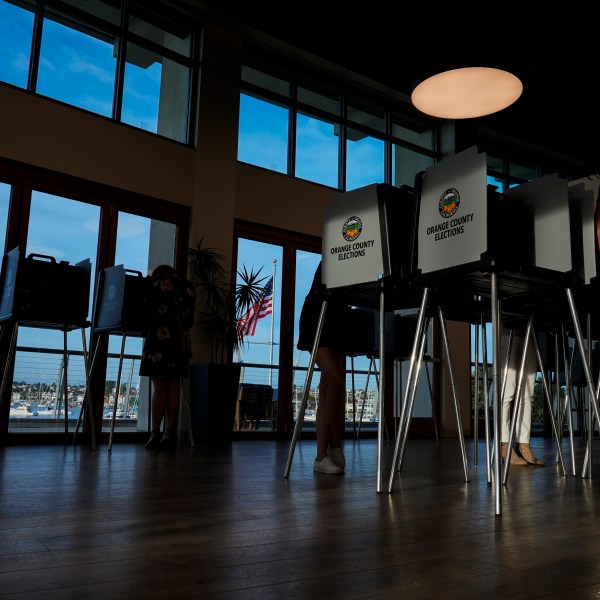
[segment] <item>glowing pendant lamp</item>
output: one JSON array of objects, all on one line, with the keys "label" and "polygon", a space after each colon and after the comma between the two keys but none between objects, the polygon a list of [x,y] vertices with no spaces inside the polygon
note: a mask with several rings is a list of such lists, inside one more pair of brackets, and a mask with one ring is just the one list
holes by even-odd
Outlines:
[{"label": "glowing pendant lamp", "polygon": [[422,112],[432,116],[448,119],[464,119],[485,116],[502,110],[514,103],[522,95],[523,85],[519,78],[509,72],[495,68],[481,67],[467,67],[448,70],[434,75],[418,83],[413,89],[411,99],[414,106]]}]

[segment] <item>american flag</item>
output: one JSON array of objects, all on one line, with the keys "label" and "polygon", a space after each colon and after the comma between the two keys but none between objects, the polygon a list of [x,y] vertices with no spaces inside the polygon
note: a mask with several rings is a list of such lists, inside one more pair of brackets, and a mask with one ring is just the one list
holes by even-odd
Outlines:
[{"label": "american flag", "polygon": [[258,320],[272,313],[273,307],[273,278],[272,276],[263,289],[261,297],[247,312],[237,323],[238,331],[245,336],[252,336],[255,334]]}]

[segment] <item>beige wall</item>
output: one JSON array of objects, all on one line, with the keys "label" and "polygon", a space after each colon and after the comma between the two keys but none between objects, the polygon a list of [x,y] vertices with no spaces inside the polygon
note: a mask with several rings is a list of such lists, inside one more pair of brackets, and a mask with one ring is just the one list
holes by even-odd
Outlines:
[{"label": "beige wall", "polygon": [[124,126],[74,108],[6,86],[0,86],[0,156],[54,171],[187,205],[191,205],[194,177],[194,150],[136,129]]},{"label": "beige wall", "polygon": [[237,171],[236,204],[236,218],[262,223],[275,227],[295,230],[311,235],[322,236],[322,220],[324,208],[338,192],[331,189],[248,165],[240,164]]}]

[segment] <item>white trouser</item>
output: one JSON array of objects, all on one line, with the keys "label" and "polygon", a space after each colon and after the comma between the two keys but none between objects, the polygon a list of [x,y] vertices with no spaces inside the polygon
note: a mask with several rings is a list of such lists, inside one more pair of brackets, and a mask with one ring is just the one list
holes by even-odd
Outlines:
[{"label": "white trouser", "polygon": [[[532,407],[534,396],[534,389],[537,372],[537,363],[532,339],[530,337],[524,369],[523,380],[521,386],[521,401],[515,425],[515,436],[518,443],[529,443],[530,439]],[[520,367],[522,359],[525,339],[525,331],[515,330],[513,339],[501,408],[501,442],[509,442],[511,411],[511,404],[516,395]],[[501,361],[500,365],[501,375],[500,388],[502,385],[510,332],[501,326]]]}]

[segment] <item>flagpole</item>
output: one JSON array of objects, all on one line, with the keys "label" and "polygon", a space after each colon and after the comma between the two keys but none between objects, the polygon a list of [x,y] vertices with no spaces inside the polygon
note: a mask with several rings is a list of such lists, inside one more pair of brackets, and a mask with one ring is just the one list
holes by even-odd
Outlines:
[{"label": "flagpole", "polygon": [[277,259],[273,258],[273,263],[272,296],[272,310],[271,315],[272,317],[270,333],[270,342],[269,375],[269,385],[272,385],[272,376],[273,354],[274,323],[275,287],[275,281],[276,267]]}]

